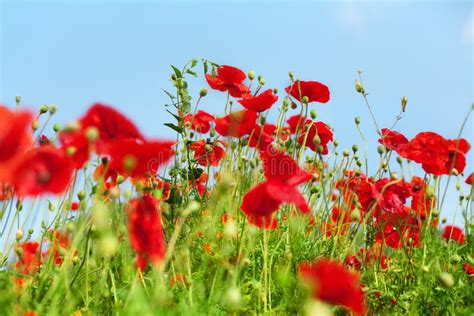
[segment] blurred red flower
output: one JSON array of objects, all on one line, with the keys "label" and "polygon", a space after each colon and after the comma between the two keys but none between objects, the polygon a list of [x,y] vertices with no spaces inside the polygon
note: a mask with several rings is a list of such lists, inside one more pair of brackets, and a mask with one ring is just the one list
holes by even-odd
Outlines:
[{"label": "blurred red flower", "polygon": [[30,242],[25,242],[18,245],[17,253],[20,259],[16,262],[15,267],[17,269],[23,274],[27,274],[31,273],[38,272],[40,267],[40,260],[39,245],[37,242],[33,242],[29,241]]},{"label": "blurred red flower", "polygon": [[243,110],[241,111],[233,112],[226,116],[217,118],[215,121],[216,125],[215,128],[218,133],[223,136],[230,136],[234,137],[239,138],[245,135],[249,135],[254,129],[256,124],[257,114],[255,111],[247,110]]},{"label": "blurred red flower", "polygon": [[285,88],[284,90],[296,99],[301,102],[303,97],[307,97],[309,102],[314,102],[325,103],[329,101],[330,97],[330,92],[327,86],[319,82],[315,81],[304,81],[296,80],[292,85]]},{"label": "blurred red flower", "polygon": [[257,112],[262,112],[269,109],[278,100],[278,96],[274,95],[273,90],[269,89],[256,96],[248,94],[243,95],[241,100],[237,101],[247,109]]},{"label": "blurred red flower", "polygon": [[298,139],[298,143],[307,147],[316,152],[317,152],[318,146],[322,146],[322,150],[321,154],[328,154],[328,143],[333,140],[333,134],[330,126],[322,122],[315,122],[304,117],[299,115],[294,115],[287,120],[291,132],[295,135],[298,131],[302,131]]},{"label": "blurred red flower", "polygon": [[204,111],[199,110],[195,115],[189,114],[185,115],[184,119],[184,123],[190,124],[191,128],[192,129],[197,132],[205,134],[205,133],[210,132],[209,131],[211,127],[210,122],[214,121],[214,116]]},{"label": "blurred red flower", "polygon": [[266,151],[269,145],[270,146],[274,139],[273,134],[277,127],[273,124],[265,124],[262,126],[256,124],[254,131],[250,134],[249,139],[249,147],[253,148],[257,147],[261,150]]},{"label": "blurred red flower", "polygon": [[473,172],[467,177],[466,178],[465,183],[471,185],[472,185],[472,181],[474,180],[474,172]]},{"label": "blurred red flower", "polygon": [[459,228],[455,226],[450,225],[446,225],[444,228],[442,236],[446,241],[453,240],[459,243],[460,244],[464,244],[465,240],[465,237],[463,231]]},{"label": "blurred red flower", "polygon": [[207,81],[209,85],[212,89],[221,91],[223,92],[228,91],[230,95],[234,97],[239,98],[243,95],[249,93],[249,88],[242,83],[246,78],[245,73],[241,70],[237,68],[231,66],[225,65],[221,65],[217,70],[217,75],[215,76],[208,74],[205,75]]},{"label": "blurred red flower", "polygon": [[146,194],[141,197],[131,200],[128,212],[129,217],[128,228],[129,236],[131,245],[137,255],[136,262],[139,269],[143,271],[145,270],[147,262],[157,264],[161,262],[165,256],[166,246],[165,236],[162,228],[160,212],[158,206],[159,201],[150,195]]},{"label": "blurred red flower", "polygon": [[364,315],[366,310],[365,298],[363,293],[358,275],[348,270],[339,262],[323,258],[314,263],[301,263],[299,266],[299,273],[305,283],[310,287],[313,298],[327,303],[344,307],[348,309],[356,315]]},{"label": "blurred red flower", "polygon": [[213,144],[207,144],[205,140],[201,138],[201,140],[194,142],[190,147],[194,152],[194,159],[196,159],[201,166],[217,166],[220,160],[226,156],[225,150],[219,146],[219,143],[223,144],[223,141],[218,141]]},{"label": "blurred red flower", "polygon": [[381,138],[377,141],[381,144],[382,144],[388,148],[397,151],[399,150],[410,141],[403,135],[402,134],[392,130],[385,128],[384,127],[381,131]]},{"label": "blurred red flower", "polygon": [[72,177],[73,167],[70,158],[65,156],[64,152],[51,145],[46,145],[34,149],[29,152],[23,157],[14,170],[15,177],[12,182],[16,193],[19,197],[34,196],[47,193],[58,194],[63,193],[68,187]]}]

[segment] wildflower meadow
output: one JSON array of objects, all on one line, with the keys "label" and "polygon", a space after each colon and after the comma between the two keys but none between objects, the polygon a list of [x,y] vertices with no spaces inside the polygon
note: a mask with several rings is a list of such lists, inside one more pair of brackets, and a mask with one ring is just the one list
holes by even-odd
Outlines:
[{"label": "wildflower meadow", "polygon": [[[473,134],[464,127],[472,117],[473,105],[466,105],[466,113],[459,113],[459,136],[453,139],[437,133],[437,126],[409,137],[397,125],[410,110],[410,98],[400,97],[399,113],[388,126],[382,126],[372,112],[370,96],[362,72],[356,73],[352,93],[360,95],[359,111],[369,111],[372,121],[363,121],[354,114],[353,133],[360,136],[360,142],[344,149],[337,140],[346,137],[317,117],[331,106],[332,91],[323,78],[302,78],[290,71],[280,87],[268,87],[263,74],[197,57],[181,67],[171,66],[168,86],[162,88],[169,101],[153,111],[170,119],[162,126],[156,126],[153,137],[145,136],[134,122],[111,105],[95,102],[72,122],[56,122],[55,114],[63,109],[53,104],[34,107],[24,104],[20,96],[0,108],[0,230],[2,239],[0,258],[0,315],[433,315],[474,315],[473,186],[472,162],[467,159]],[[445,219],[447,193],[455,194],[458,205],[457,220]],[[211,93],[222,97],[218,113],[207,113],[202,106]],[[369,146],[360,125],[378,136],[378,146]],[[36,214],[50,212],[52,220],[33,225]],[[164,139],[159,130],[172,130],[175,137]]]}]

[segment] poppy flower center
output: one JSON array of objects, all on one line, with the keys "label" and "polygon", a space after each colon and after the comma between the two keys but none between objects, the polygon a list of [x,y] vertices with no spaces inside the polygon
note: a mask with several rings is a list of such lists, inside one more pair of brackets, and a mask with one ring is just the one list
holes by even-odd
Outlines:
[{"label": "poppy flower center", "polygon": [[43,171],[39,172],[37,179],[40,184],[47,184],[51,178],[51,176],[50,172],[46,171]]}]

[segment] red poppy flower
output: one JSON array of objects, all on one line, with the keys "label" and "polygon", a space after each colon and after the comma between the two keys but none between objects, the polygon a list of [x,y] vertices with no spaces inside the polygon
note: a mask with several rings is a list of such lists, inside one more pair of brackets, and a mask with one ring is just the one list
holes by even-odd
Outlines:
[{"label": "red poppy flower", "polygon": [[71,243],[68,234],[60,231],[54,230],[50,230],[50,240],[51,244],[48,250],[42,254],[46,257],[51,254],[53,255],[54,264],[59,265],[63,263],[64,257],[61,253],[61,249],[65,250],[69,249]]},{"label": "red poppy flower", "polygon": [[226,116],[218,118],[215,121],[216,125],[215,128],[218,133],[223,136],[230,136],[238,138],[251,133],[255,127],[256,123],[257,116],[258,116],[256,112],[249,110],[244,110],[240,111],[234,112]]},{"label": "red poppy flower", "polygon": [[128,139],[127,139],[114,142],[110,145],[109,152],[111,159],[110,164],[110,168],[115,170],[123,176],[130,176],[134,178],[146,177],[150,175],[154,175],[162,165],[169,161],[174,154],[172,147],[175,143],[171,141],[149,141],[141,143]]},{"label": "red poppy flower", "polygon": [[[75,164],[76,168],[81,168],[88,159],[91,150],[95,149],[98,154],[107,154],[110,143],[120,140],[127,139],[139,140],[144,141],[144,137],[139,131],[137,127],[125,116],[111,107],[100,103],[96,103],[89,108],[85,115],[78,120],[78,128],[61,131],[59,135],[59,139],[64,149],[72,147],[74,151],[71,157]],[[86,135],[89,128],[96,128],[98,132],[97,138],[92,147],[87,138]]]},{"label": "red poppy flower", "polygon": [[287,119],[287,123],[289,127],[291,134],[296,134],[297,130],[303,130],[303,129],[305,125],[309,125],[312,121],[308,119],[304,116],[296,115],[294,115]]},{"label": "red poppy flower", "polygon": [[346,256],[344,263],[347,267],[352,268],[356,270],[361,270],[362,266],[362,264],[360,260],[355,256]]},{"label": "red poppy flower", "polygon": [[15,189],[15,193],[20,197],[31,196],[35,196],[47,193],[58,194],[63,193],[68,187],[72,177],[73,167],[69,158],[60,150],[50,145],[46,145],[41,147],[34,149],[26,154],[16,167],[14,171],[15,177],[12,182]]},{"label": "red poppy flower", "polygon": [[250,134],[249,139],[249,147],[253,148],[257,147],[261,150],[266,151],[268,146],[270,146],[274,139],[273,134],[276,129],[276,125],[272,124],[265,124],[262,126],[256,124],[254,131]]},{"label": "red poppy flower", "polygon": [[185,115],[184,119],[184,123],[186,123],[190,124],[191,128],[196,131],[196,132],[206,134],[204,133],[210,132],[209,131],[211,127],[210,122],[214,121],[214,116],[204,111],[199,110],[195,115],[189,114]]},{"label": "red poppy flower", "polygon": [[196,159],[201,166],[217,166],[220,160],[226,156],[225,150],[218,144],[223,142],[217,142],[213,144],[207,144],[205,140],[201,138],[201,140],[194,142],[190,147],[194,152],[194,159]]},{"label": "red poppy flower", "polygon": [[33,273],[39,271],[40,264],[40,260],[39,245],[37,242],[29,242],[25,242],[18,245],[20,251],[19,254],[19,259],[15,265],[15,268],[19,270],[24,274]]},{"label": "red poppy flower", "polygon": [[388,148],[397,151],[399,150],[410,141],[403,135],[402,134],[392,130],[385,128],[384,127],[381,131],[381,138],[377,141],[381,144],[382,144]]},{"label": "red poppy flower", "polygon": [[446,225],[444,228],[443,234],[442,235],[443,237],[446,241],[453,240],[459,243],[460,244],[464,244],[465,240],[464,234],[462,230],[462,229],[459,228],[455,226],[450,225]]},{"label": "red poppy flower", "polygon": [[268,89],[262,93],[257,96],[253,96],[249,94],[243,95],[241,100],[237,101],[247,109],[257,112],[262,112],[269,109],[273,104],[277,102],[278,96],[274,95],[272,89]]},{"label": "red poppy flower", "polygon": [[397,249],[404,247],[408,247],[417,246],[419,242],[419,235],[421,228],[421,222],[410,214],[408,210],[403,213],[384,213],[378,220],[378,225],[379,231],[375,238],[379,243],[384,244],[392,248]]},{"label": "red poppy flower", "polygon": [[[322,146],[323,149],[321,153],[324,155],[328,153],[328,143],[333,140],[333,134],[330,126],[322,122],[314,122],[310,120],[305,117],[298,115],[290,117],[287,121],[291,132],[294,134],[299,130],[302,130],[301,134],[298,139],[298,143],[307,147],[316,152],[317,152],[318,146]],[[320,137],[319,138],[319,143],[315,143],[316,136]]]},{"label": "red poppy flower", "polygon": [[284,90],[296,99],[301,102],[303,97],[305,96],[308,98],[308,102],[314,102],[325,103],[329,101],[330,97],[330,92],[327,86],[319,82],[313,81],[302,81],[298,80]]},{"label": "red poppy flower", "polygon": [[324,258],[314,263],[301,263],[299,266],[299,273],[302,278],[309,286],[311,290],[313,298],[327,303],[344,307],[348,309],[356,315],[364,315],[366,310],[365,300],[358,275],[346,269],[343,264]]},{"label": "red poppy flower", "polygon": [[224,91],[228,91],[230,95],[234,97],[239,98],[243,95],[249,93],[249,88],[242,83],[246,78],[245,73],[241,70],[232,66],[222,65],[217,70],[217,74],[215,77],[209,74],[205,75],[207,81],[211,88],[217,90],[224,92]]},{"label": "red poppy flower", "polygon": [[246,215],[249,222],[259,227],[269,229],[276,228],[277,222],[273,215],[282,203],[293,204],[303,213],[308,213],[310,210],[305,198],[298,189],[299,185],[310,180],[313,176],[301,169],[293,159],[293,158],[282,152],[261,152],[261,157],[263,161],[266,181],[258,184],[249,190],[245,195],[242,202],[241,209]]},{"label": "red poppy flower", "polygon": [[71,211],[77,211],[79,208],[79,202],[75,201],[71,203]]},{"label": "red poppy flower", "polygon": [[396,151],[403,157],[422,164],[423,170],[434,175],[450,174],[452,169],[455,168],[460,173],[464,170],[466,163],[465,155],[468,151],[470,147],[469,143],[463,139],[448,140],[437,134],[432,132],[423,132],[418,134],[404,146]]},{"label": "red poppy flower", "polygon": [[413,176],[411,183],[411,193],[410,193],[412,197],[411,208],[416,211],[420,215],[423,220],[434,206],[436,202],[436,198],[434,197],[429,198],[426,193],[427,185],[421,177]]},{"label": "red poppy flower", "polygon": [[146,194],[141,197],[131,200],[128,212],[129,217],[128,228],[129,236],[131,245],[137,255],[136,264],[144,272],[147,262],[157,264],[161,262],[165,256],[166,246],[165,236],[162,228],[160,212],[158,206],[159,201],[148,194]]},{"label": "red poppy flower", "polygon": [[474,275],[474,268],[471,264],[467,263],[464,263],[462,266],[463,271],[470,276]]},{"label": "red poppy flower", "polygon": [[11,171],[18,160],[30,147],[32,143],[30,128],[33,116],[30,112],[24,111],[12,111],[6,107],[0,105],[0,182],[9,181]]},{"label": "red poppy flower", "polygon": [[474,179],[474,172],[473,172],[467,177],[466,178],[465,183],[471,185],[472,185],[472,183]]}]

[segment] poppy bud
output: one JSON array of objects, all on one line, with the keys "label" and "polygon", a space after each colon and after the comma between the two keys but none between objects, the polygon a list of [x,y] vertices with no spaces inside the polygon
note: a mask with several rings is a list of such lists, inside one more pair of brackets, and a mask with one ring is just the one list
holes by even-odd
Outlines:
[{"label": "poppy bud", "polygon": [[382,169],[386,169],[388,166],[387,160],[386,162],[385,160],[381,162],[381,167]]},{"label": "poppy bud", "polygon": [[251,159],[250,160],[250,165],[252,168],[256,168],[258,164],[258,162],[256,158],[255,157]]},{"label": "poppy bud", "polygon": [[442,220],[442,224],[446,224],[447,220],[448,219],[444,218]]},{"label": "poppy bud", "polygon": [[16,254],[21,257],[21,255],[22,255],[24,251],[23,248],[19,247],[16,247],[15,250]]},{"label": "poppy bud", "polygon": [[339,144],[339,141],[338,140],[334,140],[333,143],[336,148]]},{"label": "poppy bud", "polygon": [[262,126],[266,123],[266,118],[263,116],[259,118],[259,121]]},{"label": "poppy bud", "polygon": [[28,230],[28,234],[31,235],[34,233],[34,229],[31,228]]},{"label": "poppy bud", "polygon": [[74,223],[70,222],[66,225],[66,230],[70,233],[74,232],[76,228]]},{"label": "poppy bud", "polygon": [[303,96],[301,100],[302,103],[307,104],[309,102],[309,98],[307,96]]},{"label": "poppy bud", "polygon": [[131,171],[132,170],[136,167],[137,163],[137,158],[132,155],[126,155],[124,158],[123,162],[123,166],[125,170]]},{"label": "poppy bud", "polygon": [[239,288],[235,287],[233,287],[228,290],[225,297],[226,301],[226,303],[230,306],[228,307],[236,308],[241,304],[241,300],[242,300],[241,294]]},{"label": "poppy bud", "polygon": [[313,137],[313,142],[315,145],[319,145],[321,143],[321,139],[320,139],[319,135],[315,135],[314,139]]},{"label": "poppy bud", "polygon": [[285,97],[283,100],[283,107],[286,108],[289,106],[290,101],[288,97]]},{"label": "poppy bud", "polygon": [[362,81],[356,80],[355,83],[355,88],[358,93],[365,94],[365,91],[363,86],[361,82]]},{"label": "poppy bud", "polygon": [[297,108],[297,104],[295,102],[291,102],[291,109],[296,109]]},{"label": "poppy bud", "polygon": [[396,172],[392,172],[390,175],[391,180],[398,180],[399,178],[397,173]]},{"label": "poppy bud", "polygon": [[324,147],[320,145],[317,146],[317,151],[318,153],[322,153],[324,151]]},{"label": "poppy bud", "polygon": [[349,157],[350,153],[348,149],[344,149],[343,152],[343,156],[345,157]]},{"label": "poppy bud", "polygon": [[117,185],[118,185],[122,184],[125,180],[125,179],[122,175],[118,175],[116,179],[116,181]]},{"label": "poppy bud", "polygon": [[407,103],[407,99],[404,95],[401,99],[401,107],[403,112],[405,112],[406,107]]},{"label": "poppy bud", "polygon": [[16,209],[17,211],[21,211],[23,209],[23,205],[21,201],[22,200],[18,200],[16,204]]},{"label": "poppy bud", "polygon": [[361,175],[361,171],[359,170],[355,170],[354,175],[355,173],[355,176],[359,177]]},{"label": "poppy bud", "polygon": [[458,192],[461,188],[461,183],[458,181],[457,181],[456,185],[456,189]]},{"label": "poppy bud", "polygon": [[273,89],[273,94],[276,94],[274,95],[278,94],[278,91],[280,91],[276,88]]},{"label": "poppy bud", "polygon": [[380,144],[377,148],[377,152],[381,155],[385,152],[385,147],[381,145]]},{"label": "poppy bud", "polygon": [[310,115],[313,120],[316,119],[317,115],[317,111],[314,109],[313,108],[310,112]]},{"label": "poppy bud", "polygon": [[74,155],[77,150],[76,147],[72,146],[68,146],[66,149],[66,154],[67,156],[71,156]]},{"label": "poppy bud", "polygon": [[57,111],[57,106],[55,104],[51,104],[49,108],[49,113],[52,115],[56,113]]},{"label": "poppy bud", "polygon": [[248,139],[241,139],[240,142],[242,146],[244,146],[248,145],[249,142]]},{"label": "poppy bud", "polygon": [[435,196],[435,191],[433,187],[429,186],[425,188],[427,189],[426,190],[425,193],[427,198],[430,199],[434,198]]},{"label": "poppy bud", "polygon": [[359,148],[358,145],[354,145],[352,146],[352,150],[355,154],[357,152]]},{"label": "poppy bud", "polygon": [[41,105],[39,109],[40,114],[43,114],[49,111],[49,107],[46,105]]},{"label": "poppy bud", "polygon": [[15,236],[16,236],[16,240],[19,241],[23,238],[24,234],[23,230],[22,229],[18,229]]},{"label": "poppy bud", "polygon": [[431,213],[433,217],[438,217],[440,213],[441,212],[437,209],[435,208],[431,210]]},{"label": "poppy bud", "polygon": [[357,160],[356,163],[358,167],[361,167],[362,166],[362,162],[359,160]]},{"label": "poppy bud", "polygon": [[58,132],[62,129],[61,128],[60,124],[57,123],[53,125],[53,131],[57,133]]},{"label": "poppy bud", "polygon": [[17,105],[19,105],[21,102],[21,96],[16,96],[15,99]]},{"label": "poppy bud", "polygon": [[358,116],[354,118],[356,119],[354,120],[356,125],[359,125],[361,121],[360,117]]},{"label": "poppy bud", "polygon": [[211,152],[212,150],[212,145],[208,144],[207,143],[204,147],[206,152]]},{"label": "poppy bud", "polygon": [[37,120],[33,120],[31,124],[31,127],[33,131],[36,131],[39,127],[39,121]]},{"label": "poppy bud", "polygon": [[361,213],[359,209],[357,208],[355,208],[350,214],[350,216],[351,220],[355,221],[359,221],[361,218]]},{"label": "poppy bud", "polygon": [[359,159],[359,155],[357,154],[355,154],[353,155],[354,159],[358,160]]},{"label": "poppy bud", "polygon": [[200,97],[205,97],[207,95],[208,91],[208,89],[206,88],[202,88],[199,93],[200,95]]},{"label": "poppy bud", "polygon": [[460,175],[459,174],[456,168],[453,168],[451,171],[451,175],[456,176]]},{"label": "poppy bud", "polygon": [[288,74],[291,79],[293,79],[294,75],[292,71],[288,71],[290,72]]},{"label": "poppy bud", "polygon": [[213,129],[211,129],[210,132],[210,137],[215,137],[216,135],[216,131]]},{"label": "poppy bud", "polygon": [[251,70],[252,71],[249,71],[247,75],[249,80],[254,80],[254,79],[256,75],[255,71]]},{"label": "poppy bud", "polygon": [[396,161],[400,164],[402,164],[403,160],[399,155],[396,159]]},{"label": "poppy bud", "polygon": [[55,208],[54,204],[50,201],[48,201],[48,209],[50,212],[54,212]]},{"label": "poppy bud", "polygon": [[99,135],[99,130],[95,127],[88,127],[85,132],[85,135],[88,141],[90,142],[94,142],[98,139]]},{"label": "poppy bud", "polygon": [[77,195],[78,198],[81,202],[86,196],[86,192],[83,190],[82,190],[78,192]]},{"label": "poppy bud", "polygon": [[451,288],[453,287],[455,282],[453,277],[450,273],[444,272],[442,272],[438,277],[439,280],[443,287],[447,288]]},{"label": "poppy bud", "polygon": [[266,81],[265,81],[264,77],[260,76],[258,78],[259,84],[263,86],[264,85]]}]

